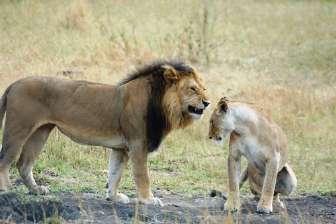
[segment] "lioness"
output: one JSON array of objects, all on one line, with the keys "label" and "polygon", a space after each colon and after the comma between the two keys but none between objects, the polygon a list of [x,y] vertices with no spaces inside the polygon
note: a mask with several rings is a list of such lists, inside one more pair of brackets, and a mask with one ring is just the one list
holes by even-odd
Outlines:
[{"label": "lioness", "polygon": [[[268,213],[272,212],[273,207],[272,204],[274,194],[277,203],[284,208],[284,204],[279,200],[279,194],[288,195],[296,188],[297,180],[293,171],[287,162],[287,142],[286,137],[280,127],[270,120],[255,111],[246,105],[238,103],[232,103],[228,104],[227,98],[222,98],[218,103],[211,116],[209,130],[209,138],[217,142],[222,142],[225,136],[230,134],[229,147],[228,167],[229,187],[229,196],[224,208],[230,211],[235,211],[239,209],[240,204],[239,193],[239,189],[247,178],[249,180],[250,188],[253,194],[261,196],[257,207],[257,212]],[[241,155],[245,156],[248,161],[248,168],[240,175],[240,161]]]},{"label": "lioness", "polygon": [[83,81],[76,81],[47,77],[30,77],[19,80],[9,86],[2,97],[0,103],[0,116],[1,122],[6,111],[2,149],[0,153],[0,190],[7,190],[9,183],[9,170],[11,163],[18,159],[17,166],[25,184],[32,193],[47,193],[47,189],[36,184],[32,172],[34,163],[41,151],[51,131],[56,127],[64,134],[79,143],[111,148],[109,163],[108,187],[107,198],[127,203],[129,200],[127,196],[116,191],[124,168],[129,158],[132,162],[134,179],[136,184],[138,200],[143,203],[162,204],[160,200],[154,197],[150,189],[150,183],[147,162],[147,155],[157,149],[165,136],[174,129],[186,127],[194,120],[200,118],[204,110],[209,104],[200,76],[193,68],[181,62],[157,62],[143,68],[132,74],[115,86]]}]

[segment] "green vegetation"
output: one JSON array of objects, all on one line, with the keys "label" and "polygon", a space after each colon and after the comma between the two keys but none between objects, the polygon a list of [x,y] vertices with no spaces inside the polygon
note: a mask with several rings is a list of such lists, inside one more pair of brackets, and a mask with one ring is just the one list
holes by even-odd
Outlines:
[{"label": "green vegetation", "polygon": [[[223,95],[237,101],[248,102],[271,117],[280,124],[288,135],[291,164],[299,180],[298,193],[335,191],[336,176],[332,172],[336,167],[336,35],[336,3],[332,1],[195,1],[162,0],[136,1],[80,1],[13,1],[5,0],[0,2],[0,86],[2,90],[10,83],[23,76],[43,74],[63,77],[61,71],[75,71],[66,77],[109,83],[114,83],[135,67],[159,58],[171,58],[180,57],[190,62],[203,73],[213,105]],[[191,194],[207,194],[211,189],[226,190],[227,174],[226,162],[227,148],[220,148],[206,139],[210,109],[203,120],[189,128],[175,132],[167,138],[158,153],[151,156],[150,165],[153,187]],[[39,182],[50,186],[51,191],[94,192],[104,195],[107,173],[107,149],[77,145],[57,132],[53,132],[34,170],[36,178]],[[121,190],[131,194],[135,193],[129,168],[122,180]],[[18,178],[17,171],[12,168],[12,178]],[[13,191],[27,191],[19,185]]]}]

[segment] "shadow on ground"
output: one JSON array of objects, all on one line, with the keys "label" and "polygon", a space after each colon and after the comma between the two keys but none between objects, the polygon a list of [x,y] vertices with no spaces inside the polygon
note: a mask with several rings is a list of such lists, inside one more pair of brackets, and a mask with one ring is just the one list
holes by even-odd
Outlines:
[{"label": "shadow on ground", "polygon": [[329,223],[336,223],[336,199],[335,195],[325,196],[309,195],[292,198],[286,198],[285,202],[287,209],[282,209],[275,207],[272,215],[263,215],[255,213],[257,202],[251,198],[245,198],[242,200],[243,204],[241,211],[235,217],[229,216],[223,210],[223,206],[225,201],[225,197],[202,197],[186,198],[181,195],[164,192],[156,192],[156,195],[160,197],[165,204],[165,207],[159,207],[139,205],[135,203],[126,204],[114,203],[109,202],[94,194],[82,194],[60,193],[59,195],[40,197],[35,200],[28,199],[20,194],[14,193],[4,193],[0,194],[0,223],[35,223],[42,222],[46,223],[50,222],[69,223],[132,223],[136,220],[146,223],[229,223],[233,220],[238,223]]}]

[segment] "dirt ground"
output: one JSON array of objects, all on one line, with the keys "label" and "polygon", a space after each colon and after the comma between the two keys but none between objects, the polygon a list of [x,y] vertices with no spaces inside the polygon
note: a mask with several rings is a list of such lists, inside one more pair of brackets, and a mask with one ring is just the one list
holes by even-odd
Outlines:
[{"label": "dirt ground", "polygon": [[307,195],[284,199],[287,209],[282,209],[275,207],[272,215],[262,215],[255,212],[257,201],[249,197],[244,197],[242,201],[243,205],[239,214],[228,217],[227,213],[223,211],[223,207],[225,200],[225,196],[215,196],[186,198],[182,195],[175,194],[168,192],[157,191],[155,194],[160,197],[165,204],[165,207],[159,207],[139,205],[135,203],[126,204],[114,203],[107,201],[103,198],[94,194],[84,193],[76,194],[66,193],[50,196],[45,196],[36,200],[28,200],[20,194],[12,193],[0,193],[0,223],[36,223],[40,222],[49,223],[79,223],[133,223],[137,220],[141,223],[233,223],[229,221],[235,220],[238,223],[330,223],[336,223],[336,195],[327,196]]}]

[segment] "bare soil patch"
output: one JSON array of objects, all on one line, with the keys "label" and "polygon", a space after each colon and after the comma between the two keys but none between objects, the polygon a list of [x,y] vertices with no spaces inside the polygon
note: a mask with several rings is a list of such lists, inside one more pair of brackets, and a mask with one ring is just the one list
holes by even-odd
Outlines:
[{"label": "bare soil patch", "polygon": [[112,203],[95,194],[87,193],[71,194],[73,193],[61,193],[56,195],[40,197],[36,200],[27,200],[26,197],[16,193],[0,193],[0,223],[30,223],[47,222],[51,220],[58,220],[62,223],[132,223],[135,219],[145,223],[224,223],[224,221],[234,220],[242,223],[336,223],[336,199],[335,195],[324,196],[316,195],[304,195],[296,197],[284,199],[287,209],[281,209],[275,206],[273,214],[267,215],[255,213],[256,209],[257,201],[249,197],[244,197],[242,201],[243,205],[240,213],[230,217],[223,209],[225,200],[225,196],[209,197],[195,197],[189,198],[182,195],[165,192],[157,191],[156,195],[160,197],[165,204],[164,207],[147,206],[134,203],[126,204]]}]

